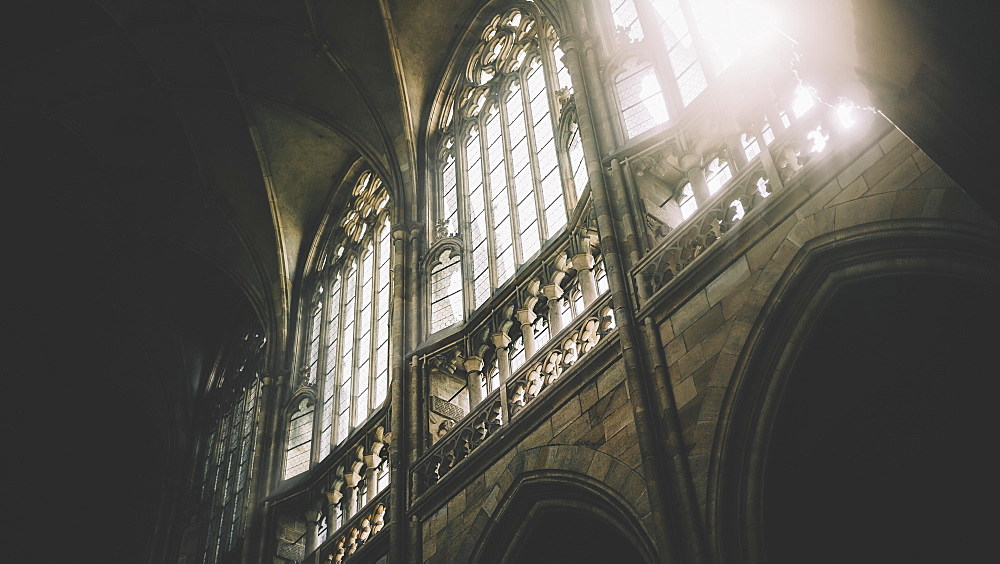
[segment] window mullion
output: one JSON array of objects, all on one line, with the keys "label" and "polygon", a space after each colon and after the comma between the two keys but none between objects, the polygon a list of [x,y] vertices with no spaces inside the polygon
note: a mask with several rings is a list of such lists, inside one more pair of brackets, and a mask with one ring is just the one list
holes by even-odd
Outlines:
[{"label": "window mullion", "polygon": [[487,228],[486,243],[488,250],[488,259],[490,263],[488,267],[490,281],[491,293],[499,284],[497,272],[497,245],[495,240],[494,217],[492,202],[493,196],[489,171],[493,165],[489,159],[486,131],[486,111],[475,117],[478,133],[478,142],[481,160],[480,173],[483,183],[483,201],[481,202],[485,209],[485,223]]},{"label": "window mullion", "polygon": [[665,98],[669,116],[675,116],[680,114],[684,107],[677,80],[682,69],[674,69],[670,56],[670,51],[664,41],[661,29],[657,22],[655,9],[649,4],[650,0],[635,0],[640,23],[644,30],[651,30],[643,37],[643,42],[652,42],[650,51],[659,53],[662,55],[652,57],[653,68],[661,87],[661,95]]},{"label": "window mullion", "polygon": [[512,145],[510,137],[510,124],[507,111],[508,88],[501,88],[498,98],[504,153],[504,162],[506,178],[507,194],[510,209],[509,220],[511,224],[512,240],[514,251],[514,272],[523,262],[522,247],[520,225],[517,203],[517,189],[514,183]]},{"label": "window mullion", "polygon": [[327,279],[320,282],[325,291],[321,294],[321,300],[325,302],[324,306],[321,310],[319,332],[317,343],[316,389],[317,393],[318,417],[314,416],[313,421],[313,457],[317,462],[325,456],[325,447],[322,443],[322,431],[324,415],[324,403],[326,383],[326,352],[327,334],[330,311],[330,286]]},{"label": "window mullion", "polygon": [[[546,93],[550,110],[550,122],[552,123],[553,135],[565,208],[568,216],[577,204],[576,195],[570,188],[573,175],[572,167],[566,141],[567,136],[562,127],[562,108],[558,102],[556,93],[561,89],[555,71],[557,67],[555,60],[554,48],[546,34],[542,39],[542,48],[540,53],[547,92]],[[547,232],[549,238],[552,234]]]},{"label": "window mullion", "polygon": [[[525,124],[526,139],[528,144],[529,155],[535,156],[529,159],[533,184],[533,195],[536,212],[537,229],[539,233],[539,241],[543,244],[551,234],[547,227],[547,219],[545,215],[545,204],[541,184],[542,179],[537,156],[540,149],[536,143],[534,126],[535,121],[531,105],[531,97],[533,93],[528,88],[529,83],[528,78],[530,74],[530,65],[524,65],[520,71],[522,87],[520,91],[523,107],[523,113],[522,118]],[[544,76],[544,64],[540,57],[539,62],[542,66],[542,71]],[[548,97],[548,91],[539,94]]]},{"label": "window mullion", "polygon": [[[378,303],[380,253],[379,236],[381,231],[374,227],[371,231],[371,286],[369,290],[370,309],[368,323],[369,338],[368,359],[368,374],[364,376],[368,379],[368,417],[375,410],[376,389],[375,376],[378,364],[377,348],[379,335],[377,323],[379,310]],[[461,208],[462,198],[458,199]]]},{"label": "window mullion", "polygon": [[472,220],[469,169],[469,161],[466,148],[466,134],[460,134],[459,126],[456,126],[456,134],[452,149],[454,153],[456,172],[456,183],[458,195],[459,237],[462,242],[463,250],[461,264],[461,274],[463,293],[463,321],[466,313],[474,310],[474,272],[475,268],[472,256],[471,224]]},{"label": "window mullion", "polygon": [[[348,434],[354,428],[358,410],[357,399],[360,390],[358,369],[360,356],[361,316],[362,293],[363,289],[362,285],[363,281],[364,261],[363,255],[359,253],[357,263],[355,288],[354,313],[354,325],[352,366],[348,368],[352,371],[352,384],[351,403],[348,418]],[[364,248],[362,244],[362,253]]]}]

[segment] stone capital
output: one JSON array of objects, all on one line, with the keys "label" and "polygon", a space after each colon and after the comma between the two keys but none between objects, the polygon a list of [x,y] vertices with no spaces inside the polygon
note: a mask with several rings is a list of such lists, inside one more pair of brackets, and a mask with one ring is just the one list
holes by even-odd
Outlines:
[{"label": "stone capital", "polygon": [[511,343],[511,338],[504,332],[500,332],[491,334],[491,340],[496,348],[499,349],[505,348]]},{"label": "stone capital", "polygon": [[552,300],[561,298],[564,292],[561,286],[557,284],[550,284],[542,287],[542,293],[547,299]]},{"label": "stone capital", "polygon": [[575,269],[579,271],[582,270],[589,270],[593,268],[595,263],[593,255],[589,253],[576,254],[572,259],[572,264]]},{"label": "stone capital", "polygon": [[516,313],[516,317],[522,325],[529,325],[533,323],[537,316],[537,315],[533,310],[529,309],[519,309]]},{"label": "stone capital", "polygon": [[679,160],[681,170],[686,172],[694,168],[699,168],[703,166],[703,158],[701,154],[692,152],[682,154]]},{"label": "stone capital", "polygon": [[484,367],[484,362],[482,358],[475,356],[465,357],[464,364],[464,369],[468,372],[481,372]]}]

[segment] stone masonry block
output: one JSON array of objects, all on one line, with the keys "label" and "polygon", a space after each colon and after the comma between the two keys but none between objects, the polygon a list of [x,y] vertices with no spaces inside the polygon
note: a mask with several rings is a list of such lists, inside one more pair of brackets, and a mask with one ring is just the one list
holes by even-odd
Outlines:
[{"label": "stone masonry block", "polygon": [[606,417],[603,423],[606,441],[610,439],[623,429],[630,425],[634,424],[633,412],[631,404],[624,404]]},{"label": "stone masonry block", "polygon": [[700,342],[694,346],[687,354],[678,361],[670,371],[670,379],[672,384],[676,385],[681,381],[687,378],[706,361],[702,351]]},{"label": "stone masonry block", "polygon": [[578,396],[575,396],[555,412],[550,419],[551,423],[551,433],[550,438],[558,433],[575,420],[581,416],[581,404]]},{"label": "stone masonry block", "polygon": [[454,495],[447,505],[449,515],[453,519],[455,519],[466,510],[466,490],[461,490],[456,494]]},{"label": "stone masonry block", "polygon": [[684,380],[674,387],[675,402],[678,408],[682,408],[697,397],[698,391],[693,377]]},{"label": "stone masonry block", "polygon": [[730,327],[728,324],[722,324],[717,328],[701,342],[703,353],[708,359],[720,352],[727,338]]},{"label": "stone masonry block", "polygon": [[943,171],[935,166],[925,172],[919,177],[909,184],[905,189],[912,190],[948,189],[956,186],[955,182]]},{"label": "stone masonry block", "polygon": [[906,190],[897,193],[895,198],[891,212],[891,218],[917,218],[921,216],[927,199],[928,194],[928,190]]},{"label": "stone masonry block", "polygon": [[678,333],[682,332],[699,318],[709,309],[709,305],[705,291],[699,291],[689,300],[679,308],[670,318],[674,331]]},{"label": "stone masonry block", "polygon": [[600,397],[598,394],[596,384],[587,384],[581,391],[579,397],[580,398],[581,410],[585,411],[595,404]]},{"label": "stone masonry block", "polygon": [[614,460],[611,456],[604,452],[597,452],[587,472],[587,475],[598,480],[602,480],[611,466]]},{"label": "stone masonry block", "polygon": [[687,348],[682,335],[677,338],[668,342],[665,347],[665,354],[668,366],[671,366],[687,353]]},{"label": "stone masonry block", "polygon": [[748,265],[751,271],[755,271],[768,262],[772,255],[794,226],[794,222],[790,221],[786,221],[777,227],[745,253]]},{"label": "stone masonry block", "polygon": [[690,326],[683,334],[685,343],[689,351],[697,344],[702,342],[705,338],[723,324],[725,320],[721,305],[716,305]]},{"label": "stone masonry block", "polygon": [[885,176],[866,193],[866,196],[902,190],[919,177],[921,173],[912,159],[907,159],[898,165],[895,169],[891,171]]},{"label": "stone masonry block", "polygon": [[520,451],[526,451],[541,446],[550,442],[554,434],[551,425],[551,419],[546,419],[517,446]]},{"label": "stone masonry block", "polygon": [[906,140],[908,145],[915,147],[898,128],[894,128],[879,141],[879,145],[884,152],[888,153],[902,141]]},{"label": "stone masonry block", "polygon": [[590,432],[593,427],[591,424],[589,416],[581,415],[574,420],[561,431],[554,436],[552,442],[555,444],[579,444],[585,436]]},{"label": "stone masonry block", "polygon": [[875,145],[864,154],[843,170],[837,177],[837,181],[841,187],[846,187],[853,182],[878,161],[884,154],[880,146]]},{"label": "stone masonry block", "polygon": [[869,186],[863,177],[859,177],[849,185],[843,189],[841,193],[831,200],[825,207],[831,207],[838,206],[842,204],[856,199],[863,195],[868,190]]},{"label": "stone masonry block", "polygon": [[640,476],[644,475],[640,448],[638,442],[630,446],[618,459],[631,468]]},{"label": "stone masonry block", "polygon": [[621,492],[629,476],[633,474],[632,470],[627,466],[621,462],[615,461],[604,478],[604,483],[609,487],[616,491]]},{"label": "stone masonry block", "polygon": [[721,351],[723,354],[738,355],[741,353],[751,330],[751,324],[738,320],[734,320],[730,326],[725,342]]},{"label": "stone masonry block", "polygon": [[625,379],[624,367],[619,363],[609,367],[601,374],[597,377],[597,389],[599,396],[603,397],[607,394]]},{"label": "stone masonry block", "polygon": [[750,269],[745,256],[741,256],[721,274],[709,283],[706,289],[706,295],[710,306],[714,306],[741,284],[750,276]]},{"label": "stone masonry block", "polygon": [[829,202],[841,192],[841,187],[834,179],[821,190],[808,200],[796,210],[795,216],[801,219],[809,216],[826,207]]},{"label": "stone masonry block", "polygon": [[937,166],[932,159],[927,154],[921,150],[917,150],[912,156],[914,161],[922,172],[926,172]]},{"label": "stone masonry block", "polygon": [[909,158],[917,148],[911,143],[900,143],[887,152],[884,157],[863,173],[863,177],[869,185],[874,187],[887,175],[905,161],[912,163],[912,159]]},{"label": "stone masonry block", "polygon": [[591,415],[591,420],[595,425],[603,420],[607,414],[616,409],[628,400],[628,395],[624,385],[619,385],[610,393],[603,396],[587,413]]},{"label": "stone masonry block", "polygon": [[675,335],[672,324],[669,319],[664,319],[659,322],[658,329],[660,336],[661,342],[665,343],[670,341],[674,339]]},{"label": "stone masonry block", "polygon": [[712,376],[709,382],[709,386],[727,386],[732,377],[733,372],[738,361],[738,355],[721,353],[718,356],[713,367]]},{"label": "stone masonry block", "polygon": [[633,431],[630,427],[626,426],[613,436],[607,440],[607,442],[598,449],[614,457],[619,457],[632,443],[636,441],[636,437]]}]

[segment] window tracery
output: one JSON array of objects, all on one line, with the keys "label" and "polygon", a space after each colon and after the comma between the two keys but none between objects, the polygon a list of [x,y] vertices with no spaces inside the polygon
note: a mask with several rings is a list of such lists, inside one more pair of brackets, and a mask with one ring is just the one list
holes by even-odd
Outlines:
[{"label": "window tracery", "polygon": [[441,128],[436,182],[438,186],[435,218],[437,242],[454,237],[459,247],[430,264],[432,310],[428,329],[433,333],[465,319],[466,313],[478,309],[553,237],[566,227],[569,216],[586,187],[587,173],[572,103],[572,86],[555,29],[534,6],[526,3],[499,14],[485,28],[454,83]]},{"label": "window tracery", "polygon": [[734,12],[742,0],[603,0],[608,28],[608,51],[612,60],[610,77],[617,97],[624,138],[633,138],[669,121],[701,95],[718,75],[727,69],[740,55],[742,48],[735,25],[737,17]]},{"label": "window tracery", "polygon": [[[317,398],[316,425],[311,407],[299,405],[289,420],[284,478],[289,478],[308,469],[312,463],[311,454],[314,450],[322,460],[387,399],[389,378],[389,343],[390,241],[389,194],[379,177],[369,170],[359,175],[351,190],[347,208],[336,230],[331,235],[322,269],[314,276],[312,300],[309,304],[302,363],[303,385],[310,387]],[[319,444],[317,449],[311,449],[311,441],[317,429]]]},{"label": "window tracery", "polygon": [[201,499],[207,514],[207,524],[203,547],[203,562],[216,563],[229,551],[233,549],[242,536],[246,523],[246,508],[250,495],[250,483],[254,473],[252,461],[257,448],[257,416],[261,387],[257,372],[263,353],[264,339],[259,331],[254,330],[246,333],[222,352],[209,392],[210,400],[217,403],[216,415],[203,442]]}]

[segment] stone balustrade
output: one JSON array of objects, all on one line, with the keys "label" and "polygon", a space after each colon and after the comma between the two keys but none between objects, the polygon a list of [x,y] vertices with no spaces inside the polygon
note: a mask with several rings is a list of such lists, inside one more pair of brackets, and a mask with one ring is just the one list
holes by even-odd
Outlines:
[{"label": "stone balustrade", "polygon": [[496,390],[489,395],[431,448],[413,465],[412,482],[418,495],[434,485],[510,421],[527,411],[535,399],[561,378],[580,360],[593,350],[616,327],[609,295],[605,294],[597,299],[570,323],[546,342]]}]

